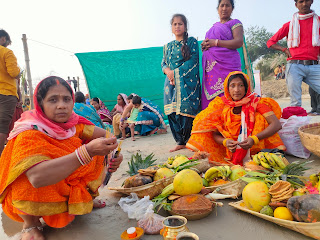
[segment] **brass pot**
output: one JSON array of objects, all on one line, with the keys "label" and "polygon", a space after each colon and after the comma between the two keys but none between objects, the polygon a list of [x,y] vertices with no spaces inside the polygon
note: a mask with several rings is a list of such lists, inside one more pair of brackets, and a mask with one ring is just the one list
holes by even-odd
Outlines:
[{"label": "brass pot", "polygon": [[163,222],[164,227],[162,231],[161,230],[161,235],[162,235],[164,240],[176,240],[177,235],[182,232],[188,232],[189,230],[186,226],[187,220],[185,217],[174,215],[176,216],[170,216],[164,219]]},{"label": "brass pot", "polygon": [[195,240],[199,240],[199,238],[196,234],[189,232],[181,232],[177,235],[176,240],[191,239]]}]

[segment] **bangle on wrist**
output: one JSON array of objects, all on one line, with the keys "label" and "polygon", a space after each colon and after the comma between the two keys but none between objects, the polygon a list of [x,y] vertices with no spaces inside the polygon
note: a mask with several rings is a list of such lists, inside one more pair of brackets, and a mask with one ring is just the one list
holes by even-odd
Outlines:
[{"label": "bangle on wrist", "polygon": [[84,165],[89,164],[92,160],[92,159],[87,150],[86,145],[83,145],[81,146],[75,150],[76,155],[81,165]]},{"label": "bangle on wrist", "polygon": [[253,138],[254,144],[255,145],[259,144],[259,138],[257,136],[253,135],[251,136],[249,136],[252,140]]},{"label": "bangle on wrist", "polygon": [[226,146],[227,140],[229,140],[229,138],[225,138],[223,141],[223,143],[222,143],[224,147],[228,147]]}]

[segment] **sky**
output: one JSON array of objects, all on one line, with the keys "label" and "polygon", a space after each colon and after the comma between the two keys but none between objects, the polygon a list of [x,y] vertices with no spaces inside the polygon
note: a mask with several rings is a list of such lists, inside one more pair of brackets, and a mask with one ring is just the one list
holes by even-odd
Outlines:
[{"label": "sky", "polygon": [[[50,75],[57,75],[67,80],[67,76],[80,78],[80,90],[86,93],[88,92],[80,64],[74,53],[121,50],[162,46],[168,42],[173,41],[174,37],[171,32],[170,19],[174,13],[184,13],[189,21],[189,36],[194,36],[200,40],[204,38],[206,32],[215,22],[219,21],[217,10],[218,0],[113,0],[93,0],[89,1],[79,0],[57,0],[53,1],[35,0],[9,0],[2,9],[0,16],[0,28],[5,29],[10,35],[13,43],[8,47],[13,50],[18,59],[19,66],[25,70],[25,64],[22,40],[22,33],[27,35],[32,80],[34,86],[42,79]],[[294,4],[294,0],[235,0],[235,8],[231,18],[237,18],[243,23],[244,29],[254,26],[264,27],[273,34],[286,22],[290,21],[297,10]],[[315,0],[311,8],[320,15],[320,0]]]}]

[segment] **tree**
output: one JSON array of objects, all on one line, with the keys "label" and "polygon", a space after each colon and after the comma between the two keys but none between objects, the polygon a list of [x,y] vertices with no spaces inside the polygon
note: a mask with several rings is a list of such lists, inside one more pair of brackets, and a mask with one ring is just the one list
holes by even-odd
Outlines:
[{"label": "tree", "polygon": [[[254,27],[250,27],[245,31],[247,48],[248,48],[248,55],[249,55],[252,62],[253,62],[262,56],[268,58],[273,56],[276,52],[275,50],[267,48],[266,42],[273,36],[273,33],[267,31],[265,27],[252,26]],[[278,44],[282,46],[286,46],[286,42],[285,40],[281,40]]]},{"label": "tree", "polygon": [[[248,50],[248,54],[252,62],[253,62],[261,57],[260,61],[256,64],[256,69],[260,70],[260,72],[262,79],[266,79],[268,75],[273,74],[273,71],[276,66],[285,62],[286,56],[284,53],[277,51],[267,47],[266,43],[273,35],[273,33],[267,31],[265,27],[254,26],[249,28],[245,31],[246,37],[246,42]],[[286,48],[286,40],[282,40],[277,43]]]}]

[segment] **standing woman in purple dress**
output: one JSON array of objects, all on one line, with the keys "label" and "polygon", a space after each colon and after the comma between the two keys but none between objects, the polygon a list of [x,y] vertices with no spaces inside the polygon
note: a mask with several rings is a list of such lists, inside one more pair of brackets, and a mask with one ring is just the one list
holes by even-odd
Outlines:
[{"label": "standing woman in purple dress", "polygon": [[216,22],[209,30],[206,34],[205,40],[203,41],[201,45],[203,53],[202,62],[203,70],[202,93],[201,99],[202,103],[202,109],[205,109],[216,96],[224,96],[224,91],[223,84],[226,77],[231,71],[241,71],[241,60],[237,49],[243,46],[243,28],[242,24],[239,20],[230,18],[234,8],[234,0],[218,0],[218,13],[220,18],[220,22]]}]

